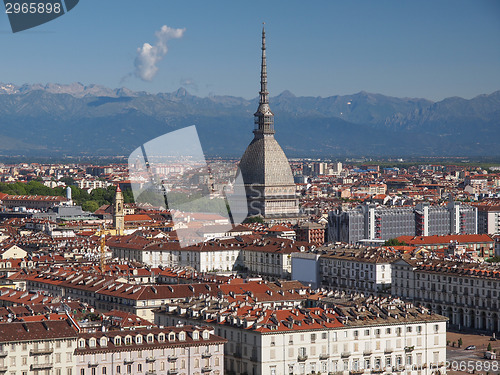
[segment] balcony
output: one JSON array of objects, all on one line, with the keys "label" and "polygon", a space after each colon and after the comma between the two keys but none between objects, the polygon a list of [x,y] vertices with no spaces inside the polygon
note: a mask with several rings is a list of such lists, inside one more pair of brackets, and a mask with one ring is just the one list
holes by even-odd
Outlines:
[{"label": "balcony", "polygon": [[386,372],[385,371],[385,369],[380,367],[376,367],[372,369],[371,372],[373,374],[377,373],[375,374],[377,374]]},{"label": "balcony", "polygon": [[156,361],[157,360],[153,357],[146,357],[146,363],[151,363]]},{"label": "balcony", "polygon": [[404,348],[405,352],[408,353],[413,352],[414,348],[414,346],[408,346]]},{"label": "balcony", "polygon": [[202,373],[207,373],[212,371],[212,368],[209,366],[204,366],[201,370]]},{"label": "balcony", "polygon": [[325,353],[321,353],[319,356],[320,361],[321,360],[325,360],[329,358],[329,355]]},{"label": "balcony", "polygon": [[31,349],[30,352],[31,355],[45,355],[52,354],[53,352],[53,348],[34,348],[36,349]]},{"label": "balcony", "polygon": [[360,369],[356,370],[352,370],[348,373],[351,375],[358,375],[363,374],[365,370],[363,369]]},{"label": "balcony", "polygon": [[254,362],[258,362],[258,359],[256,355],[252,355],[250,358],[250,361]]},{"label": "balcony", "polygon": [[371,350],[367,350],[363,352],[363,356],[368,356],[372,355],[372,351]]},{"label": "balcony", "polygon": [[175,355],[169,355],[167,359],[169,362],[173,362],[177,360],[179,358]]},{"label": "balcony", "polygon": [[89,368],[95,367],[98,367],[99,366],[99,362],[90,362],[89,360],[88,365]]},{"label": "balcony", "polygon": [[0,351],[0,357],[5,357],[9,354],[8,353],[7,351],[2,351],[4,350]]},{"label": "balcony", "polygon": [[350,356],[350,352],[342,352],[341,354],[341,358],[346,358]]},{"label": "balcony", "polygon": [[39,370],[50,369],[53,367],[53,363],[51,362],[45,362],[47,363],[43,363],[33,364],[31,366],[31,370],[34,371]]},{"label": "balcony", "polygon": [[146,370],[146,375],[155,375],[157,374],[155,370],[148,370],[147,372]]},{"label": "balcony", "polygon": [[393,349],[391,348],[387,348],[384,350],[384,354],[389,354],[393,352]]},{"label": "balcony", "polygon": [[297,360],[300,362],[306,361],[308,358],[308,356],[306,355],[298,355]]},{"label": "balcony", "polygon": [[[209,358],[213,355],[209,352],[203,352],[202,354],[202,358]],[[241,353],[238,353],[239,352],[235,353],[235,357],[237,353],[238,355],[239,354],[240,358],[241,357]]]},{"label": "balcony", "polygon": [[3,365],[5,366],[0,366],[0,372],[2,372],[2,373],[7,371],[8,370],[8,366]]},{"label": "balcony", "polygon": [[135,363],[134,362],[134,360],[132,359],[124,359],[124,364],[126,365]]},{"label": "balcony", "polygon": [[[233,357],[237,358],[241,358],[242,357],[242,353],[240,352],[234,352],[233,355]],[[210,357],[210,355],[206,356],[205,357],[202,353],[202,358],[206,358]]]},{"label": "balcony", "polygon": [[176,375],[178,374],[178,370],[176,369],[169,369],[167,372],[168,375]]}]

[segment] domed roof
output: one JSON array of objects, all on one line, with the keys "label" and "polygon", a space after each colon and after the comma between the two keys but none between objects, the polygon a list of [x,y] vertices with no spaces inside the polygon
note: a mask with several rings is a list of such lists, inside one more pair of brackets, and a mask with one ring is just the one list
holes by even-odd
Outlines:
[{"label": "domed roof", "polygon": [[241,159],[239,167],[245,184],[260,184],[268,186],[273,186],[294,185],[293,175],[289,163],[285,154],[273,135],[268,134],[264,135],[256,135],[252,142],[250,143]]}]

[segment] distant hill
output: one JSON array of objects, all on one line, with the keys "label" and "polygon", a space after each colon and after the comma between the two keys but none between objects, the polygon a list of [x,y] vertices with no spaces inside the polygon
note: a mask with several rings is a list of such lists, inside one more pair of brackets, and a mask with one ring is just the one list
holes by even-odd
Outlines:
[{"label": "distant hill", "polygon": [[[252,138],[253,114],[257,107],[257,99],[248,100],[229,96],[211,96],[203,98],[192,95],[182,88],[172,93],[149,94],[125,89],[111,89],[97,85],[83,85],[79,83],[68,85],[51,84],[18,86],[0,83],[0,155],[126,155],[146,141],[170,131],[196,124],[206,154],[239,157]],[[271,107],[275,114],[276,137],[289,156],[456,156],[500,156],[500,91],[487,95],[481,95],[469,100],[454,97],[435,102],[424,99],[391,97],[363,92],[351,95],[323,97],[298,97],[287,91],[270,99]]]}]

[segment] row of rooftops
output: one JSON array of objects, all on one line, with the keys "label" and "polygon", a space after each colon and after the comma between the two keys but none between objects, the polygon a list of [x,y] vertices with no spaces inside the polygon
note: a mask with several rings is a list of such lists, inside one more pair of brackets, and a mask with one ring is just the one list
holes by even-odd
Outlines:
[{"label": "row of rooftops", "polygon": [[111,277],[64,270],[59,270],[54,272],[47,271],[30,275],[25,278],[27,282],[44,284],[59,288],[87,291],[100,295],[136,300],[161,300],[191,298],[201,295],[208,296],[218,296],[249,293],[255,302],[271,300],[301,300],[305,298],[307,289],[297,282],[291,281],[284,281],[280,283],[268,283],[264,281],[250,281],[245,283],[240,279],[232,279],[226,284],[209,282],[203,283],[168,285],[142,285],[120,282]]},{"label": "row of rooftops", "polygon": [[84,354],[123,351],[125,346],[127,351],[134,350],[144,350],[159,349],[167,347],[176,347],[195,346],[225,344],[227,340],[215,335],[212,328],[204,326],[177,325],[168,327],[149,327],[140,329],[85,333],[78,334],[78,344],[75,354]]},{"label": "row of rooftops", "polygon": [[213,329],[207,327],[193,326],[151,327],[108,331],[108,330],[86,333],[79,333],[79,328],[71,319],[67,319],[4,323],[0,325],[0,343],[14,343],[40,340],[44,341],[49,340],[74,339],[79,341],[74,353],[77,355],[115,351],[132,350],[143,350],[170,347],[175,347],[224,344],[227,340],[214,335]]},{"label": "row of rooftops", "polygon": [[196,245],[181,247],[179,243],[160,238],[147,238],[136,233],[124,236],[114,236],[107,239],[106,243],[110,248],[136,250],[143,251],[163,250],[178,251],[196,251],[200,252],[211,251],[222,251],[234,249],[242,249],[252,251],[258,251],[284,253],[288,253],[300,251],[314,247],[311,243],[282,238],[268,238],[257,235],[250,235],[238,236],[234,238],[209,240]]},{"label": "row of rooftops", "polygon": [[276,332],[289,332],[307,330],[319,330],[352,327],[372,325],[380,325],[438,321],[445,321],[447,318],[434,314],[422,307],[414,307],[413,304],[403,302],[398,299],[374,297],[366,297],[360,294],[346,294],[342,292],[337,292],[328,294],[318,291],[323,297],[316,308],[304,308],[296,306],[282,306],[278,309],[271,307],[251,304],[247,301],[230,301],[226,298],[215,300],[198,298],[190,301],[180,301],[155,310],[155,314],[164,314],[177,318],[187,318],[220,325],[228,325],[263,333]]}]

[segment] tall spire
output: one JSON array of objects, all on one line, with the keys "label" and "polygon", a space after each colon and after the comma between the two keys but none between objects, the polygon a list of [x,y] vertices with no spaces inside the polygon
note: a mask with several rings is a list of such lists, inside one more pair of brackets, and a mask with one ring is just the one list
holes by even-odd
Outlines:
[{"label": "tall spire", "polygon": [[269,93],[267,89],[267,72],[266,49],[265,29],[263,25],[262,34],[262,42],[261,71],[260,84],[261,86],[259,94],[259,106],[256,113],[254,114],[255,118],[255,123],[258,127],[254,131],[255,134],[274,134],[274,115],[271,111],[269,105]]},{"label": "tall spire", "polygon": [[268,104],[269,102],[269,97],[268,99],[269,94],[267,90],[267,67],[266,56],[265,33],[265,29],[263,25],[262,34],[262,45],[261,50],[262,48],[261,67],[261,84],[260,97],[259,104]]}]

